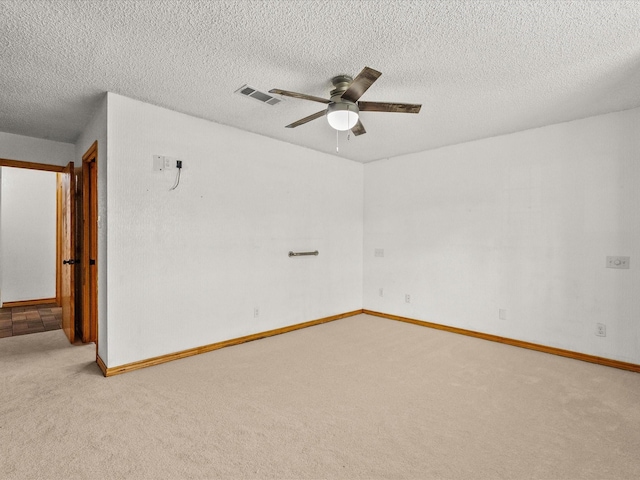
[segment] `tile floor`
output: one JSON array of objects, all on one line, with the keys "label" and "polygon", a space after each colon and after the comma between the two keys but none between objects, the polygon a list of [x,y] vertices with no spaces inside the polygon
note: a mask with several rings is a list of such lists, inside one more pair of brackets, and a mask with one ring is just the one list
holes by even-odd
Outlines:
[{"label": "tile floor", "polygon": [[5,308],[0,308],[0,338],[27,334],[47,331],[61,328],[62,312],[62,308],[54,304],[45,304],[37,306]]}]

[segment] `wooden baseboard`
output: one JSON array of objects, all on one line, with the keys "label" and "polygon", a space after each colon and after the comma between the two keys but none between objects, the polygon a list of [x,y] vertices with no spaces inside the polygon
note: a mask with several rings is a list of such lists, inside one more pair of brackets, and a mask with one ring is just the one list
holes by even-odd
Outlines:
[{"label": "wooden baseboard", "polygon": [[268,331],[190,349],[114,367],[107,367],[101,358],[97,356],[96,361],[104,376],[107,377],[116,375],[215,350],[293,331],[357,315],[362,313],[375,316],[468,336],[565,357],[596,364],[640,373],[640,365],[547,346],[494,335],[435,323],[368,310],[362,309]]},{"label": "wooden baseboard", "polygon": [[96,355],[96,362],[98,365],[104,376],[107,377],[108,375],[108,370],[105,363],[103,361],[99,355]]},{"label": "wooden baseboard", "polygon": [[8,308],[25,307],[41,305],[46,304],[57,304],[56,298],[49,298],[47,299],[41,299],[27,300],[11,302],[6,302],[2,303],[2,308]]},{"label": "wooden baseboard", "polygon": [[606,366],[640,373],[640,365],[620,361],[552,347],[493,335],[475,331],[458,328],[389,314],[363,309],[362,313],[408,323],[482,339],[537,351],[565,357]]},{"label": "wooden baseboard", "polygon": [[187,357],[204,353],[219,349],[285,333],[329,322],[356,315],[361,314],[363,310],[357,310],[350,312],[323,318],[281,328],[215,343],[185,350],[114,367],[107,367],[98,355],[96,360],[102,371],[105,377],[112,376],[148,367]]}]

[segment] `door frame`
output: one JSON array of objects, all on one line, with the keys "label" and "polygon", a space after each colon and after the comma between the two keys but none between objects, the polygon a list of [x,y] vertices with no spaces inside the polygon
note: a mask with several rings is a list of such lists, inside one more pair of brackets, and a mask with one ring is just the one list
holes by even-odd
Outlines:
[{"label": "door frame", "polygon": [[82,289],[82,342],[95,342],[98,346],[98,330],[97,326],[98,312],[98,193],[98,143],[96,140],[82,156],[82,228],[81,247]]},{"label": "door frame", "polygon": [[[88,208],[83,208],[83,233],[81,237],[80,247],[84,257],[84,236],[85,229],[84,212],[92,212],[94,225],[92,243],[96,257],[96,265],[91,271],[95,281],[92,295],[95,300],[92,304],[95,313],[86,318],[89,323],[87,328],[82,329],[88,331],[93,337],[90,341],[96,342],[96,353],[98,349],[97,322],[98,324],[97,297],[97,174],[98,145],[97,140],[82,157],[82,166],[85,167],[85,160],[93,165],[86,171],[92,170],[95,177],[93,184],[93,194],[82,194],[83,202],[90,201]],[[71,240],[62,238],[62,226],[60,206],[61,199],[57,197],[56,206],[56,304],[61,305],[62,253],[62,242]],[[60,174],[64,172],[66,165],[62,166],[19,160],[0,158],[0,167],[8,167],[48,171]],[[85,278],[84,270],[88,267],[90,262],[82,257],[83,272],[81,278]],[[85,188],[84,168],[82,172],[83,178],[82,189]],[[82,313],[87,303],[83,301],[81,309]],[[57,196],[61,193],[57,188]],[[84,299],[84,286],[82,298]],[[83,315],[83,322],[86,322]]]}]

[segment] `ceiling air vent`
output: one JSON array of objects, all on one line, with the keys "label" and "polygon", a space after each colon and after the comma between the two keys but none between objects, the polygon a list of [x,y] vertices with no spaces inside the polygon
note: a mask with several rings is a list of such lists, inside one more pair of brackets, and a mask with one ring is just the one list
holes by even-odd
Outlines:
[{"label": "ceiling air vent", "polygon": [[281,100],[267,93],[258,90],[248,85],[244,85],[234,92],[243,96],[252,98],[259,101],[270,105],[274,105],[281,102]]}]

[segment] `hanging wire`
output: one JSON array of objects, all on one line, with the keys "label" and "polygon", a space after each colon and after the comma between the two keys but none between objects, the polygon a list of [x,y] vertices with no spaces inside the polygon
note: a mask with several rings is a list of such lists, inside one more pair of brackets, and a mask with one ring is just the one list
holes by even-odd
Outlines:
[{"label": "hanging wire", "polygon": [[180,163],[180,167],[179,165],[178,170],[175,184],[174,185],[170,190],[171,191],[175,190],[178,186],[180,181],[181,169],[182,169],[181,165],[181,161]]}]

